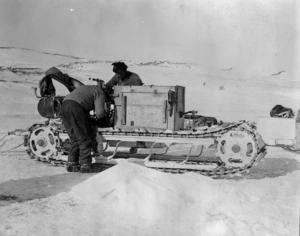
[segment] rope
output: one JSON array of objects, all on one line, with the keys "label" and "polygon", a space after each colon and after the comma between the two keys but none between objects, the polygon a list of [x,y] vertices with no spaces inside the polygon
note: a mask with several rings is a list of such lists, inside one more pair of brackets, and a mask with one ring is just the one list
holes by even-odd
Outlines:
[{"label": "rope", "polygon": [[300,150],[299,149],[295,149],[293,146],[283,145],[278,145],[276,146],[280,147],[285,150],[291,152],[295,153],[300,154]]},{"label": "rope", "polygon": [[0,142],[5,138],[9,135],[6,135],[2,137],[0,141]]},{"label": "rope", "polygon": [[[27,132],[28,132],[28,130],[20,129],[15,129],[15,130],[7,132],[0,133],[1,134],[7,134],[3,136],[0,140],[0,149],[10,140],[3,140],[7,137],[11,135],[20,136],[21,136],[22,133]],[[25,144],[22,144],[24,143],[20,144],[8,150],[2,151],[0,151],[0,153],[4,153],[12,151],[20,147],[21,146]]]},{"label": "rope", "polygon": [[1,155],[2,154],[6,153],[11,152],[16,149],[24,145],[22,144],[24,143],[20,144],[19,145],[8,150],[2,151],[0,151]]},{"label": "rope", "polygon": [[[27,132],[28,132],[28,130],[20,129],[16,129],[13,131],[8,132],[8,135],[14,135],[20,136],[22,133]],[[21,132],[17,135],[16,132]]]},{"label": "rope", "polygon": [[[16,130],[5,132],[1,132],[0,134],[6,134],[0,141],[4,138],[9,135],[15,135],[19,136],[21,134],[25,132],[27,132],[30,130],[26,129],[14,129]],[[21,132],[19,134],[15,134],[18,132]]]}]

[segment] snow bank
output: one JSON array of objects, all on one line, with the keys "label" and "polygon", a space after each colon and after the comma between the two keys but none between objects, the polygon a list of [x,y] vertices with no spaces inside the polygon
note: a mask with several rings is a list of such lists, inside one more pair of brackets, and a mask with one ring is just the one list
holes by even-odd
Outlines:
[{"label": "snow bank", "polygon": [[[109,215],[107,219],[119,222],[121,227],[127,224],[143,224],[143,227],[158,229],[174,235],[210,235],[278,235],[290,235],[297,230],[297,223],[291,219],[297,219],[297,213],[293,209],[298,204],[296,196],[298,187],[293,191],[291,184],[281,188],[286,180],[280,180],[276,183],[271,179],[259,180],[250,180],[243,182],[224,180],[215,180],[196,174],[173,175],[160,172],[127,162],[124,162],[106,171],[96,175],[84,182],[72,188],[70,195],[81,200],[91,209],[91,205],[101,209],[105,208]],[[290,176],[291,182],[296,176]],[[290,195],[291,191],[295,194]]]},{"label": "snow bank", "polygon": [[[217,184],[214,180],[204,176],[196,177],[192,174],[180,175],[174,175],[161,172],[128,162],[124,161],[112,168],[93,177],[81,184],[74,187],[70,192],[75,196],[83,199],[89,202],[98,203],[103,200],[108,203],[112,203],[120,209],[129,210],[133,213],[142,210],[141,214],[147,218],[147,216],[153,217],[158,203],[160,208],[166,209],[175,203],[183,206],[192,205],[198,200],[193,198],[193,193],[200,193],[206,188],[206,200],[202,196],[202,201],[209,202],[218,193]],[[142,209],[146,202],[148,206],[147,209]],[[187,180],[190,185],[185,185]],[[133,209],[126,209],[131,206]],[[190,186],[195,186],[191,190]]]}]

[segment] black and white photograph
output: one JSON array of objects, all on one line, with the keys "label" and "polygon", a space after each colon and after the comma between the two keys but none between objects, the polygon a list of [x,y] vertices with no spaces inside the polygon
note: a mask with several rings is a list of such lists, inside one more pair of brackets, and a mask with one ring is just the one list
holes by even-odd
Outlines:
[{"label": "black and white photograph", "polygon": [[81,235],[102,236],[300,236],[300,1],[293,0],[0,0],[0,236],[76,236]]}]

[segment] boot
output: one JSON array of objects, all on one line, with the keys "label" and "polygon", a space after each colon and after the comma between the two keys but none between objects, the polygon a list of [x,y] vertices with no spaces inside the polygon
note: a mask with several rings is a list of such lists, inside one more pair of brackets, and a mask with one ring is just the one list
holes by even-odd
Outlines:
[{"label": "boot", "polygon": [[114,165],[105,165],[104,163],[104,165],[100,163],[93,163],[91,164],[82,164],[80,167],[80,172],[83,173],[98,173],[103,171],[113,166]]},{"label": "boot", "polygon": [[79,172],[79,170],[80,166],[78,162],[67,162],[67,166],[66,168],[67,172]]},{"label": "boot", "polygon": [[82,164],[80,167],[80,172],[83,173],[91,173],[92,171],[92,165],[90,164]]}]

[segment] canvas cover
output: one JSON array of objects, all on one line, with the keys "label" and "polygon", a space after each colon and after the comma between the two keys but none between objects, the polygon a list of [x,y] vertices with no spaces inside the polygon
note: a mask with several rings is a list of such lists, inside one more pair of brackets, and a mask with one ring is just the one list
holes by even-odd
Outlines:
[{"label": "canvas cover", "polygon": [[45,76],[39,81],[39,85],[40,93],[42,97],[54,95],[56,91],[52,81],[53,79],[61,83],[71,92],[78,87],[84,85],[83,83],[71,77],[67,74],[62,73],[60,70],[55,67],[52,67],[45,72]]}]

